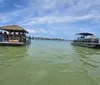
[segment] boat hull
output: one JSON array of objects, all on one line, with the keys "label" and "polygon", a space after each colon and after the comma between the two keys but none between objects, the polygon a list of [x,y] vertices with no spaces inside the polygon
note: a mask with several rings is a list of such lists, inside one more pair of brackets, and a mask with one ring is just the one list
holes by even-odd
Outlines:
[{"label": "boat hull", "polygon": [[0,42],[0,46],[22,46],[30,44],[29,42],[24,43],[24,42],[15,43],[13,42]]},{"label": "boat hull", "polygon": [[31,44],[31,40],[30,37],[27,41],[23,42],[14,42],[2,41],[0,42],[0,46],[24,46],[30,44]]},{"label": "boat hull", "polygon": [[92,43],[80,42],[73,42],[70,44],[77,46],[87,47],[92,48],[100,48],[100,43]]}]

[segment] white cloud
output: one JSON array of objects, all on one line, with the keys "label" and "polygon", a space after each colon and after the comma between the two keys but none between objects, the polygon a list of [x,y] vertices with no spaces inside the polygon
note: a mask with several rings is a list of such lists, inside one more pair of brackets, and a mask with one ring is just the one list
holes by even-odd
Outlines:
[{"label": "white cloud", "polygon": [[98,19],[96,18],[100,19],[100,16],[97,17],[95,14],[90,14],[90,15],[76,16],[52,16],[38,17],[34,17],[36,18],[30,17],[26,18],[24,21],[20,22],[18,22],[18,24],[29,25],[35,24],[39,24],[48,23],[46,24],[58,23],[69,22],[70,23],[79,21],[83,20],[87,20]]},{"label": "white cloud", "polygon": [[54,32],[50,32],[51,35],[56,35],[56,33]]},{"label": "white cloud", "polygon": [[79,28],[79,32],[89,32],[95,34],[95,32],[90,28],[85,29],[83,28]]},{"label": "white cloud", "polygon": [[31,29],[26,29],[28,32],[34,34],[39,33],[40,34],[41,33],[46,34],[55,35],[57,34],[53,31],[49,30],[45,30],[42,28],[35,28]]},{"label": "white cloud", "polygon": [[21,8],[21,6],[17,4],[14,4],[15,7],[20,8]]},{"label": "white cloud", "polygon": [[[21,15],[19,14],[24,14],[23,19],[22,21],[17,22],[17,24],[29,25],[36,24],[49,23],[49,24],[53,23],[66,22],[76,22],[82,20],[97,19],[97,16],[99,17],[98,19],[100,19],[100,13],[98,9],[95,9],[96,5],[99,6],[100,4],[98,0],[93,1],[89,0],[42,0],[42,1],[40,0],[36,0],[36,2],[33,0],[29,0],[29,2],[26,8],[17,10],[12,12],[10,12],[4,15],[12,19],[14,18],[12,17],[16,17]],[[22,7],[16,4],[13,4],[18,8]],[[34,14],[35,16],[37,12],[38,16],[35,17]],[[52,11],[49,13],[47,13],[47,11]]]},{"label": "white cloud", "polygon": [[32,29],[25,29],[30,33],[36,33],[36,31]]},{"label": "white cloud", "polygon": [[49,32],[44,30],[45,29],[40,29],[40,32],[45,33]]},{"label": "white cloud", "polygon": [[5,23],[11,21],[5,16],[0,16],[0,21],[1,23]]},{"label": "white cloud", "polygon": [[38,32],[41,33],[46,33],[51,34],[52,31],[48,30],[44,30],[43,28],[39,28]]}]

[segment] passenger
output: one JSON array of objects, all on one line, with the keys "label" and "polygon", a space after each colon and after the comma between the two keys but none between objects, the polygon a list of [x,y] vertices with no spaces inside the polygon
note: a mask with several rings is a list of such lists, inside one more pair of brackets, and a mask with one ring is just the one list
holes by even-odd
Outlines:
[{"label": "passenger", "polygon": [[81,38],[85,38],[84,34],[82,37],[81,35]]},{"label": "passenger", "polygon": [[26,36],[24,32],[21,34],[24,36]]},{"label": "passenger", "polygon": [[85,38],[84,34],[83,37],[84,38]]},{"label": "passenger", "polygon": [[24,32],[22,32],[23,40],[23,42],[26,42],[26,36]]},{"label": "passenger", "polygon": [[8,41],[8,39],[7,32],[4,32],[4,40],[7,41]]},{"label": "passenger", "polygon": [[13,39],[16,40],[17,40],[17,35],[15,31],[14,34],[12,35],[14,35]]},{"label": "passenger", "polygon": [[8,40],[12,40],[13,34],[12,36],[12,32],[9,32],[8,36]]},{"label": "passenger", "polygon": [[5,33],[4,31],[4,35],[7,35],[6,31]]},{"label": "passenger", "polygon": [[20,32],[17,34],[20,35]]},{"label": "passenger", "polygon": [[14,35],[16,35],[16,32],[14,32]]}]

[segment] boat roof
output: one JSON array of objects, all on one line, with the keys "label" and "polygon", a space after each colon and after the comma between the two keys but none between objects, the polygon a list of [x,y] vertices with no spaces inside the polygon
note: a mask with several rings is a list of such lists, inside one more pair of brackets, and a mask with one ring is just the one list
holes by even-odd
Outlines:
[{"label": "boat roof", "polygon": [[91,33],[79,33],[75,35],[82,35],[87,36],[94,35]]},{"label": "boat roof", "polygon": [[17,25],[11,25],[7,26],[4,26],[0,27],[0,30],[10,31],[11,32],[21,32],[28,33],[28,31],[27,31],[23,28]]}]

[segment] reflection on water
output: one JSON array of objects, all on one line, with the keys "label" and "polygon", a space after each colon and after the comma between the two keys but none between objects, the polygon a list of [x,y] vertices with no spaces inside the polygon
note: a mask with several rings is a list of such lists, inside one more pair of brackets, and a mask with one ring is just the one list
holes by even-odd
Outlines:
[{"label": "reflection on water", "polygon": [[73,46],[69,43],[71,42],[63,41],[50,41],[34,40],[31,45],[27,46],[17,47],[0,47],[0,85],[100,85],[100,50],[98,49],[92,49],[83,47]]}]

